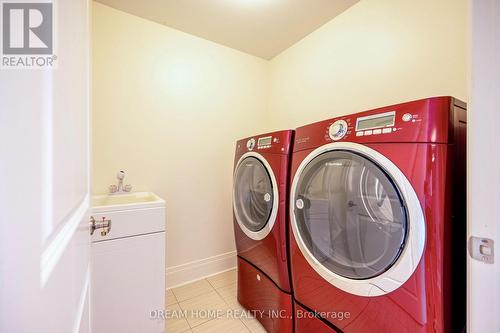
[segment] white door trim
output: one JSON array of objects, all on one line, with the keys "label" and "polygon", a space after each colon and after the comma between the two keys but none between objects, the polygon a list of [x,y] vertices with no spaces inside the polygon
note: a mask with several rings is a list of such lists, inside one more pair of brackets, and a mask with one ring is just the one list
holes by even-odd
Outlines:
[{"label": "white door trim", "polygon": [[85,276],[85,281],[81,293],[76,314],[76,317],[73,329],[73,333],[80,333],[82,321],[87,309],[89,305],[90,285],[91,274],[90,263],[87,268]]},{"label": "white door trim", "polygon": [[44,287],[53,271],[74,235],[83,219],[85,219],[87,214],[90,201],[89,194],[87,193],[67,221],[63,221],[63,226],[53,238],[42,253],[41,260],[41,286]]},{"label": "white door trim", "polygon": [[500,99],[500,0],[471,0],[469,4],[471,19],[470,30],[471,41],[470,77],[467,130],[467,174],[468,201],[467,206],[467,238],[472,236],[492,239],[496,244],[496,256],[494,265],[472,259],[468,254],[467,263],[467,332],[500,332],[500,266],[499,259],[500,229],[498,211],[500,200],[500,176],[498,170],[500,163],[499,149],[500,135],[498,129],[500,122],[500,115],[499,111]]}]

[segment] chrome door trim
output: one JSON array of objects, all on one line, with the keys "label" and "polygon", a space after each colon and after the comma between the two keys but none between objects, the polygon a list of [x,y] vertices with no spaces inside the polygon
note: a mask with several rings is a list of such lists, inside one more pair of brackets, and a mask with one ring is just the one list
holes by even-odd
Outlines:
[{"label": "chrome door trim", "polygon": [[[279,203],[279,196],[277,183],[276,178],[270,164],[268,162],[261,154],[254,152],[247,152],[241,156],[236,165],[233,176],[233,211],[235,215],[236,219],[241,230],[250,238],[254,240],[261,240],[267,236],[271,231],[276,221]],[[253,157],[260,161],[264,166],[270,177],[273,191],[273,204],[271,212],[266,224],[262,229],[256,232],[250,230],[242,223],[237,210],[235,206],[235,187],[236,189],[235,177],[238,169],[243,160],[249,157]]]}]

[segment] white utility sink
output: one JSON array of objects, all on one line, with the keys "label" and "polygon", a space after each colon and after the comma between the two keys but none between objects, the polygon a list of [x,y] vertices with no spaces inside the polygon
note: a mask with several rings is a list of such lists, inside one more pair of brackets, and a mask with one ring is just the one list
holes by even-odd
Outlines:
[{"label": "white utility sink", "polygon": [[101,195],[96,195],[92,197],[92,208],[93,212],[97,212],[138,209],[147,208],[161,207],[165,206],[165,201],[152,192],[134,192],[132,193]]},{"label": "white utility sink", "polygon": [[[92,331],[97,333],[102,332],[123,332],[159,333],[164,332],[164,320],[153,320],[148,316],[153,310],[165,308],[165,201],[152,192],[133,192],[92,196],[91,215],[96,224],[108,222],[111,228],[97,228],[91,237],[91,272]],[[122,300],[132,300],[127,303]]]}]

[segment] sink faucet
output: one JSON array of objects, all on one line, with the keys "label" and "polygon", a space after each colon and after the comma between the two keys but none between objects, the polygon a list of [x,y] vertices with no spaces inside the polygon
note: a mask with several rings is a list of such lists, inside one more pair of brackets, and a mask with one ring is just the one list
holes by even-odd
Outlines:
[{"label": "sink faucet", "polygon": [[132,186],[128,184],[127,185],[123,185],[123,181],[125,177],[125,172],[121,170],[117,173],[118,185],[110,185],[109,190],[110,194],[124,193],[131,192],[132,188]]}]

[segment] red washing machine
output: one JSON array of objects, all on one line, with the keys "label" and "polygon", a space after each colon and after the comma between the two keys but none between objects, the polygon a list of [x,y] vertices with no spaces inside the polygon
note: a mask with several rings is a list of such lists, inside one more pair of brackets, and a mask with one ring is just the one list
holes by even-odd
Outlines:
[{"label": "red washing machine", "polygon": [[385,107],[316,123],[296,129],[291,169],[290,206],[290,258],[295,307],[295,332],[397,333],[410,332],[429,332],[451,333],[462,332],[465,326],[466,228],[466,175],[465,171],[466,105],[451,97],[436,97]]},{"label": "red washing machine", "polygon": [[238,299],[241,305],[247,309],[256,311],[255,315],[268,332],[292,333],[293,323],[292,301],[287,253],[288,187],[291,146],[293,139],[293,131],[287,130],[259,135],[237,141],[234,169],[233,208],[234,231],[238,256]]}]

